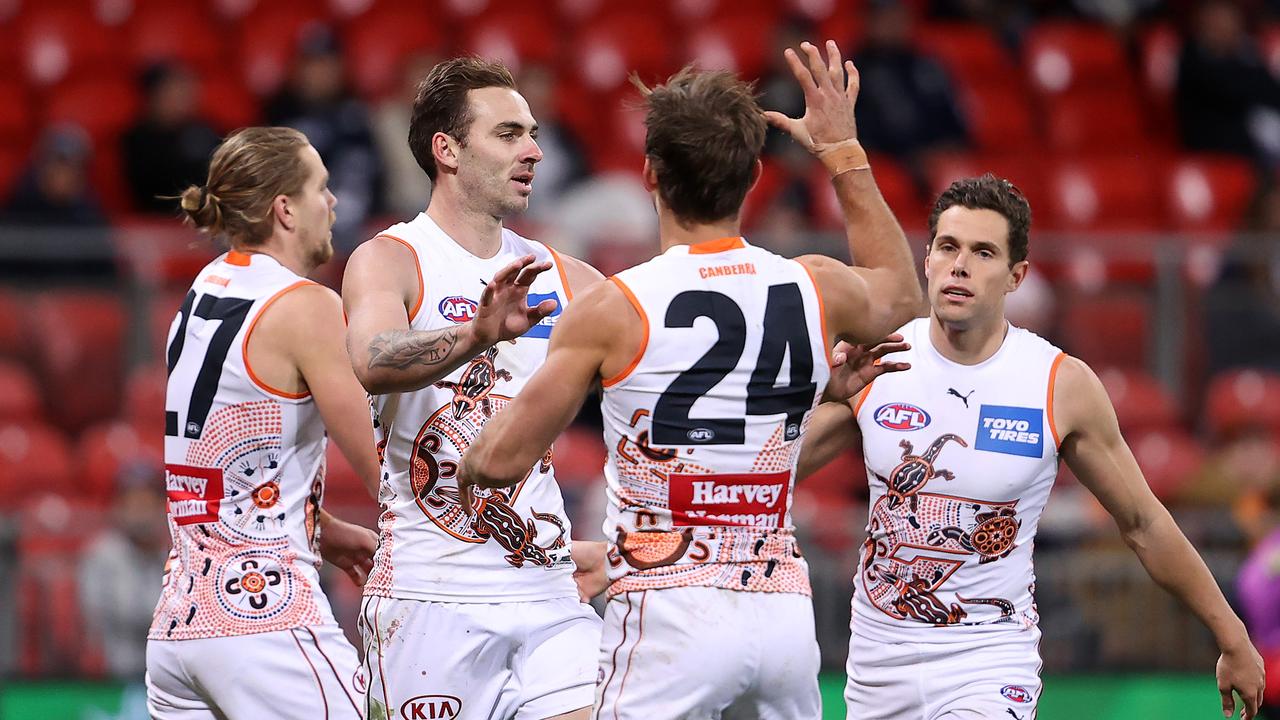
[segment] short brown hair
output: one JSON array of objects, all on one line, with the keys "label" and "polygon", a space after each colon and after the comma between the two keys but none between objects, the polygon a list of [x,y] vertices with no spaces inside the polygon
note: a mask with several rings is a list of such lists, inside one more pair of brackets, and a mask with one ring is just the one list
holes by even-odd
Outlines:
[{"label": "short brown hair", "polygon": [[699,71],[688,65],[662,84],[650,89],[633,76],[632,81],[644,94],[647,104],[645,153],[656,174],[659,196],[679,219],[694,222],[713,222],[736,215],[752,183],[756,165],[765,141],[767,125],[755,96],[753,84],[741,80],[729,71]]},{"label": "short brown hair", "polygon": [[446,60],[435,65],[418,87],[413,106],[408,139],[409,146],[418,164],[434,183],[437,176],[437,169],[431,146],[432,137],[438,132],[444,132],[465,146],[465,138],[474,119],[468,99],[468,91],[477,89],[496,87],[515,89],[515,82],[510,72],[504,64],[471,56],[464,56]]},{"label": "short brown hair", "polygon": [[964,178],[953,182],[937,199],[929,217],[930,245],[936,235],[938,219],[945,210],[957,205],[971,209],[985,209],[995,211],[1005,218],[1008,224],[1008,241],[1011,266],[1026,259],[1028,253],[1031,212],[1028,201],[1019,189],[1008,180],[987,173],[979,177]]},{"label": "short brown hair", "polygon": [[294,196],[301,192],[307,179],[307,170],[300,151],[309,145],[307,137],[297,130],[283,127],[251,127],[237,131],[225,139],[213,153],[205,186],[188,186],[178,198],[187,223],[212,236],[224,236],[233,245],[259,245],[270,237],[273,225],[270,210],[274,198],[280,195]]}]

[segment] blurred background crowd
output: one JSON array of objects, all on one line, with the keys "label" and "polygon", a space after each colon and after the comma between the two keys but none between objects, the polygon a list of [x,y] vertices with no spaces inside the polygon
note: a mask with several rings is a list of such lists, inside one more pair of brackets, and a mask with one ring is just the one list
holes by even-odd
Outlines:
[{"label": "blurred background crowd", "polygon": [[[1102,377],[1146,477],[1209,562],[1280,678],[1280,166],[1280,3],[1275,0],[650,0],[190,0],[0,0],[0,676],[140,678],[145,638],[167,548],[162,475],[163,343],[190,278],[219,250],[179,224],[173,195],[204,178],[209,154],[228,130],[251,124],[285,124],[303,130],[328,164],[337,204],[336,258],[318,278],[338,288],[345,254],[374,231],[424,210],[431,187],[406,148],[414,86],[436,60],[461,52],[503,58],[539,121],[542,151],[530,212],[508,224],[611,273],[645,259],[656,247],[656,219],[639,179],[644,130],[629,71],[652,83],[689,61],[757,79],[763,107],[799,115],[804,101],[781,60],[781,49],[805,39],[836,39],[861,70],[858,128],[884,195],[921,254],[930,200],[954,178],[991,171],[1014,180],[1032,202],[1032,276],[1009,300],[1011,318],[1092,364]],[[1149,582],[1089,495],[1064,471],[1040,529],[1037,564],[1047,672],[1208,671],[1215,656],[1211,637]],[[851,574],[866,518],[866,472],[853,452],[796,490],[796,515],[812,565],[824,662],[837,671],[844,658]],[[819,166],[783,136],[770,136],[761,180],[746,202],[743,231],[754,241],[787,256],[816,251],[847,257],[835,198]],[[600,537],[602,444],[591,403],[556,447],[557,470],[580,538]],[[373,525],[377,510],[342,459],[332,452],[326,501],[336,514]],[[339,616],[353,620],[358,591],[335,577],[331,590]]]}]

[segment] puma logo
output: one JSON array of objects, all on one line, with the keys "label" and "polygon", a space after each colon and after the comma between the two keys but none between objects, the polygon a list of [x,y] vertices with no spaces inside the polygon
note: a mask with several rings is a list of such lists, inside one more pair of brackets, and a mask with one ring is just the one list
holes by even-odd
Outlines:
[{"label": "puma logo", "polygon": [[1006,708],[1008,714],[1012,716],[1016,720],[1023,720],[1023,716],[1018,714],[1011,708]]},{"label": "puma logo", "polygon": [[972,390],[967,394],[963,395],[953,388],[948,388],[948,394],[956,397],[962,400],[967,410],[968,406],[968,398],[977,390]]}]

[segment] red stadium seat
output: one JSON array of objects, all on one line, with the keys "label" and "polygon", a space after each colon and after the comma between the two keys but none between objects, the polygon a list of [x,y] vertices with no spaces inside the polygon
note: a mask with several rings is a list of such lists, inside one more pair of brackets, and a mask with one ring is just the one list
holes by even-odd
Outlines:
[{"label": "red stadium seat", "polygon": [[26,77],[32,84],[47,86],[55,84],[86,70],[100,71],[117,67],[121,58],[119,37],[116,31],[97,22],[92,14],[74,6],[49,3],[29,3],[16,22],[16,40]]},{"label": "red stadium seat", "polygon": [[771,59],[768,55],[774,51],[773,38],[775,31],[775,19],[772,13],[757,12],[752,14],[739,12],[729,16],[719,18],[690,29],[685,45],[685,56],[703,69],[726,69],[735,71],[745,79],[759,79],[767,68]]},{"label": "red stadium seat", "polygon": [[629,86],[623,86],[611,93],[598,95],[593,104],[596,110],[595,132],[581,135],[588,147],[592,169],[596,172],[619,171],[638,174],[642,169],[645,132],[643,121],[644,111],[638,102],[638,93]]},{"label": "red stadium seat", "polygon": [[852,7],[853,3],[841,3],[837,2],[835,10],[819,22],[817,36],[824,40],[828,39],[835,39],[847,58],[861,43],[863,38],[865,23],[864,13],[861,9]]},{"label": "red stadium seat", "polygon": [[1171,145],[1176,142],[1176,113],[1174,107],[1174,92],[1177,80],[1179,57],[1181,50],[1181,36],[1171,24],[1159,23],[1144,30],[1139,37],[1141,80],[1148,110],[1147,114],[1153,131]]},{"label": "red stadium seat", "polygon": [[1147,158],[1128,156],[1094,157],[1078,159],[1069,156],[1050,165],[1048,172],[1049,206],[1045,214],[1056,227],[1074,230],[1109,231],[1150,231],[1164,228],[1163,205],[1156,180],[1160,165]]},{"label": "red stadium seat", "polygon": [[608,92],[624,86],[629,73],[634,71],[645,81],[650,82],[665,79],[673,68],[669,28],[652,14],[634,9],[632,12],[608,14],[586,24],[573,46],[574,54],[570,61],[572,71],[578,74],[585,85],[598,92]]},{"label": "red stadium seat", "polygon": [[129,41],[126,46],[134,64],[140,67],[154,61],[165,60],[179,61],[200,72],[218,69],[224,62],[223,33],[202,5],[168,4],[163,5],[149,4],[139,8],[129,20],[127,30]]},{"label": "red stadium seat", "polygon": [[1280,374],[1258,370],[1247,369],[1223,372],[1213,377],[1207,391],[1206,415],[1209,429],[1215,437],[1223,437],[1245,430],[1261,428],[1280,434]]},{"label": "red stadium seat", "polygon": [[1020,155],[953,153],[933,155],[927,164],[926,168],[930,189],[930,204],[954,181],[962,178],[979,176],[988,172],[1012,182],[1027,198],[1033,212],[1033,230],[1038,229],[1047,198],[1042,166],[1036,159]]},{"label": "red stadium seat", "polygon": [[1149,298],[1142,292],[1112,291],[1107,293],[1077,296],[1064,303],[1066,308],[1062,322],[1063,345],[1066,351],[1095,367],[1108,366],[1140,371],[1145,366],[1150,337],[1151,308]]},{"label": "red stadium seat", "polygon": [[600,432],[572,425],[556,439],[553,448],[553,462],[558,482],[571,486],[590,486],[602,481],[607,452]]},{"label": "red stadium seat", "polygon": [[367,98],[380,98],[398,89],[404,61],[413,54],[426,52],[437,53],[444,49],[444,38],[437,15],[421,4],[415,12],[407,5],[392,5],[384,8],[378,7],[352,20],[345,34],[345,54],[356,89]]},{"label": "red stadium seat", "polygon": [[20,362],[25,361],[29,355],[22,318],[25,313],[23,301],[19,295],[6,289],[0,289],[0,357]]},{"label": "red stadium seat", "polygon": [[260,119],[260,111],[258,101],[238,77],[222,69],[200,77],[200,115],[208,119],[219,131],[226,133],[239,128],[257,124]]},{"label": "red stadium seat", "polygon": [[983,151],[997,153],[1011,153],[1024,152],[1038,148],[1040,144],[1029,99],[1019,87],[999,82],[970,83],[961,88],[959,98],[975,144]]},{"label": "red stadium seat", "polygon": [[1205,461],[1206,452],[1197,440],[1181,429],[1155,429],[1127,436],[1127,441],[1149,486],[1159,499],[1167,501],[1177,497],[1190,480],[1199,472]]},{"label": "red stadium seat", "polygon": [[50,93],[45,110],[45,123],[64,122],[74,123],[85,129],[95,141],[95,153],[101,153],[107,144],[114,146],[117,137],[135,118],[139,105],[138,91],[135,84],[122,75],[110,75],[70,81],[57,87]]},{"label": "red stadium seat", "polygon": [[1177,159],[1166,175],[1168,211],[1175,229],[1182,231],[1217,233],[1223,238],[1240,227],[1257,186],[1257,178],[1254,170],[1247,160],[1232,156],[1188,155]]},{"label": "red stadium seat", "polygon": [[1108,88],[1122,92],[1132,92],[1134,86],[1122,45],[1108,30],[1099,25],[1065,22],[1045,22],[1033,26],[1027,35],[1024,47],[1024,64],[1030,74],[1031,86],[1042,94],[1051,95],[1081,88]]},{"label": "red stadium seat", "polygon": [[0,360],[0,423],[34,421],[43,419],[43,411],[40,392],[36,379],[26,367],[16,362],[8,360]]},{"label": "red stadium seat", "polygon": [[111,379],[123,377],[123,342],[125,326],[125,314],[119,298],[114,294],[94,291],[46,291],[35,299],[27,317],[27,333],[34,350],[34,368],[43,381],[49,413],[58,425],[73,431],[114,414],[119,406],[121,391],[119,382]]},{"label": "red stadium seat", "polygon": [[257,95],[267,95],[274,92],[285,79],[292,63],[300,34],[307,25],[327,20],[323,7],[301,0],[286,3],[279,0],[263,0],[237,22],[236,52],[247,86]]},{"label": "red stadium seat", "polygon": [[487,12],[477,17],[470,23],[465,32],[464,48],[480,56],[503,59],[515,72],[526,63],[552,65],[558,61],[561,53],[560,38],[562,31],[553,16],[536,7],[525,7],[512,10]]},{"label": "red stadium seat", "polygon": [[1048,139],[1048,149],[1062,153],[1118,153],[1135,151],[1148,145],[1150,136],[1141,105],[1130,92],[1112,89],[1095,90],[1087,89],[1058,94],[1045,98],[1044,115]]},{"label": "red stadium seat", "polygon": [[999,84],[1008,89],[1010,78],[1016,74],[1017,62],[1005,48],[1001,46],[989,27],[974,23],[937,23],[920,25],[915,32],[915,45],[919,50],[940,60],[951,76],[964,84],[979,85]]},{"label": "red stadium seat", "polygon": [[29,142],[34,130],[34,119],[32,115],[32,101],[24,86],[15,81],[0,81],[0,146],[12,144],[24,144]]},{"label": "red stadium seat", "polygon": [[1173,398],[1161,383],[1148,374],[1139,370],[1110,367],[1098,369],[1098,375],[1109,395],[1117,414],[1122,429],[1126,432],[1133,432],[1174,427],[1178,422],[1178,412]]},{"label": "red stadium seat", "polygon": [[[877,155],[869,159],[879,191],[902,226],[908,230],[919,230],[927,225],[928,208],[920,197],[915,182],[905,168],[893,161],[890,157]],[[845,225],[832,183],[824,168],[815,165],[809,177],[811,190],[814,194],[819,226],[833,230],[841,230]]]},{"label": "red stadium seat", "polygon": [[78,490],[85,499],[104,504],[112,498],[120,470],[133,463],[146,462],[160,466],[164,463],[163,428],[157,431],[149,425],[140,426],[123,418],[93,425],[84,431],[77,445],[76,454],[79,464],[77,471]]},{"label": "red stadium seat", "polygon": [[699,27],[706,23],[713,23],[728,19],[741,14],[765,16],[770,25],[776,24],[783,9],[780,0],[667,0],[670,15],[677,23],[692,28]]},{"label": "red stadium seat", "polygon": [[0,423],[0,509],[11,512],[28,499],[42,492],[72,493],[76,490],[74,486],[71,448],[65,436],[55,428],[38,421]]}]

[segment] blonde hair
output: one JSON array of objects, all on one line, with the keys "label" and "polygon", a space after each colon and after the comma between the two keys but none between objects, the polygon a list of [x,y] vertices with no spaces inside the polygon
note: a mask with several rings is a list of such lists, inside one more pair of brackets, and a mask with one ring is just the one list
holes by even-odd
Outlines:
[{"label": "blonde hair", "polygon": [[271,205],[275,197],[282,195],[294,196],[301,191],[307,178],[307,170],[299,151],[310,144],[304,134],[294,129],[282,127],[251,127],[239,130],[227,137],[213,153],[205,186],[189,186],[179,197],[185,221],[210,236],[223,237],[233,246],[259,245],[270,237],[272,229]]}]

